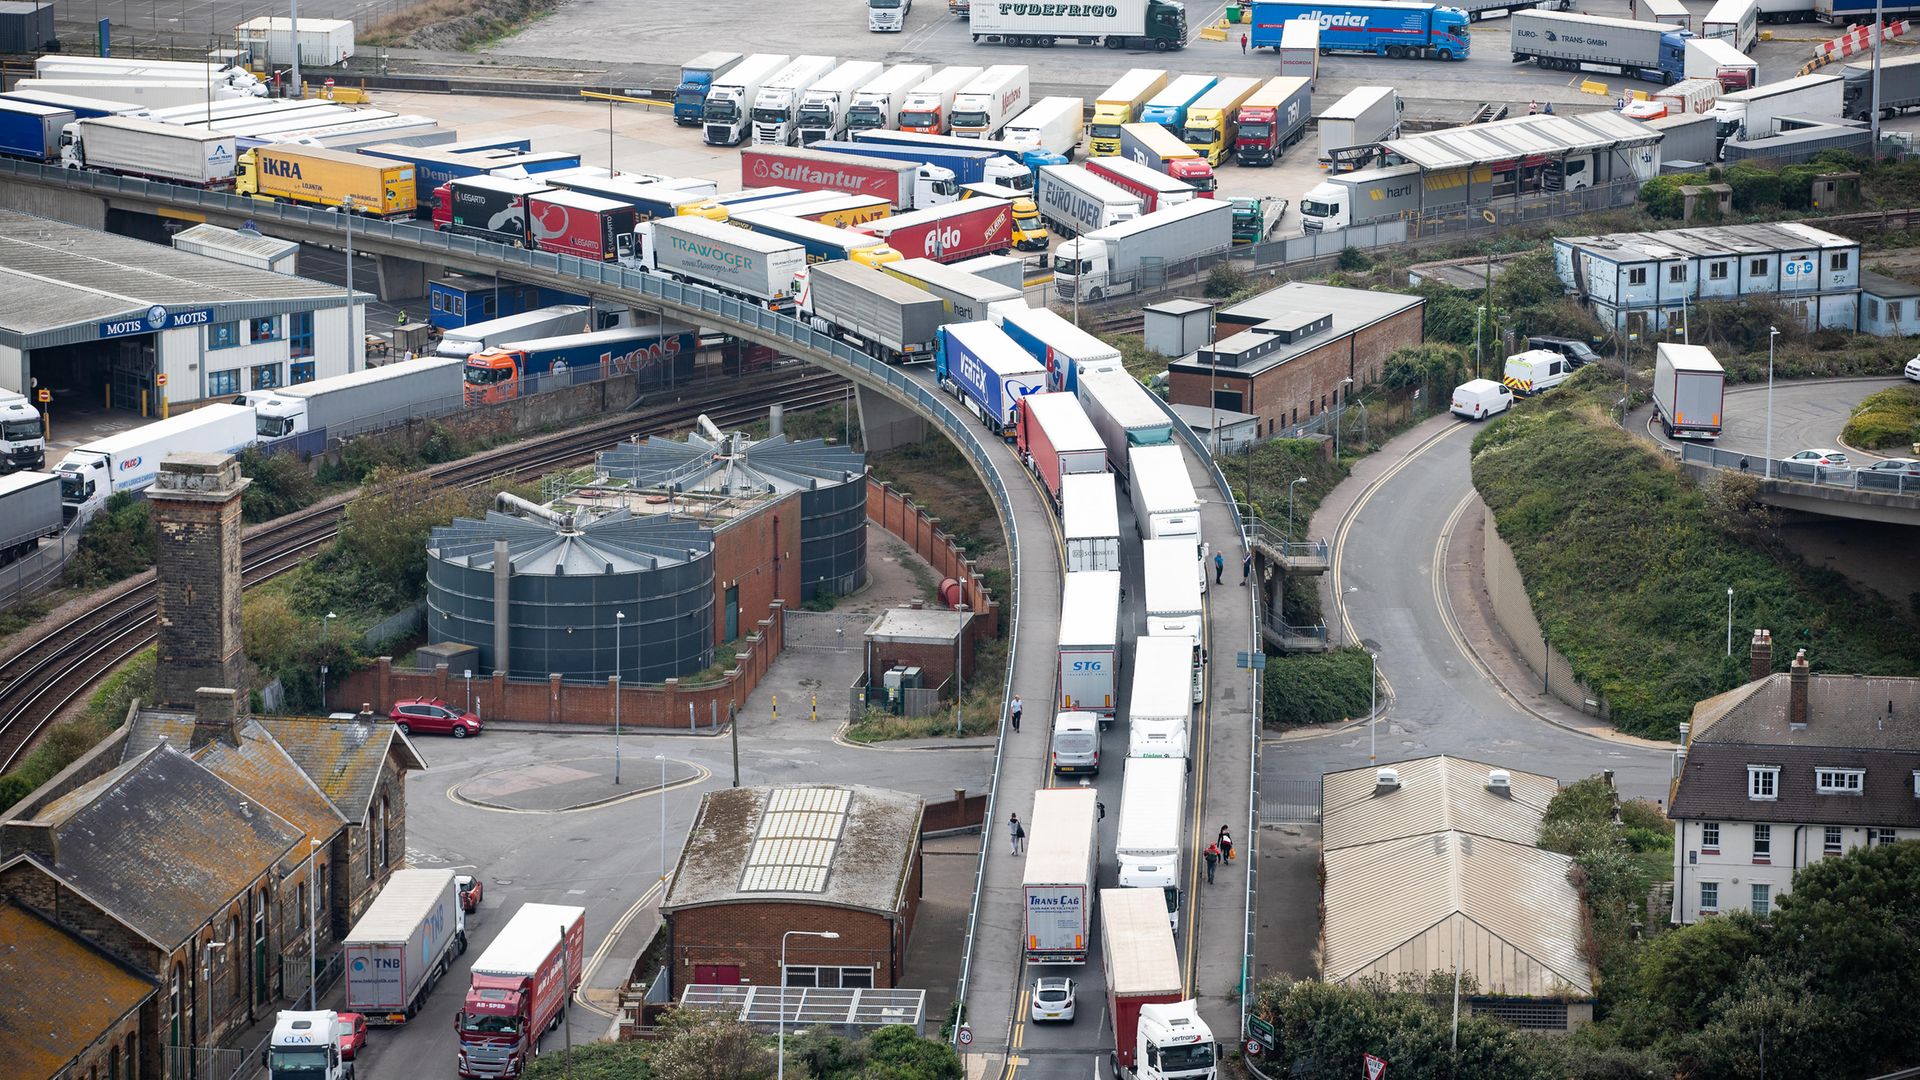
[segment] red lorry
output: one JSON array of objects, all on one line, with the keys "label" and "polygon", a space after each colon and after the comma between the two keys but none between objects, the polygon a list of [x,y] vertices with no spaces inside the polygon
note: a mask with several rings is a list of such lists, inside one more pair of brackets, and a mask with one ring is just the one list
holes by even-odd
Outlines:
[{"label": "red lorry", "polygon": [[586,193],[558,189],[527,195],[527,246],[538,250],[570,255],[601,262],[631,262],[635,254],[635,232],[638,222],[638,210],[630,204]]},{"label": "red lorry", "polygon": [[1063,474],[1104,472],[1106,468],[1106,446],[1074,394],[1051,392],[1021,396],[1016,407],[1015,428],[1016,444],[1025,462],[1039,477],[1057,504],[1060,498]]},{"label": "red lorry", "polygon": [[563,1021],[565,1003],[581,980],[584,957],[584,907],[530,903],[524,904],[472,966],[469,991],[454,1024],[459,1038],[458,1075],[469,1080],[518,1077],[538,1050],[541,1035]]},{"label": "red lorry", "polygon": [[741,187],[785,186],[801,190],[829,190],[885,198],[894,209],[903,210],[915,207],[917,174],[924,167],[916,162],[780,146],[744,147],[741,153]]},{"label": "red lorry", "polygon": [[927,209],[881,218],[852,226],[882,239],[906,258],[922,257],[943,263],[954,263],[987,254],[1005,254],[1012,246],[1012,205],[1003,199],[972,198]]}]

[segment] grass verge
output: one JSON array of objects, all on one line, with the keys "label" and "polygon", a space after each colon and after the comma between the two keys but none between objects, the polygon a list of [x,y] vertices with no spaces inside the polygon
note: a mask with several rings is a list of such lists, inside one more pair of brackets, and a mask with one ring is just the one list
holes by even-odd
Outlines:
[{"label": "grass verge", "polygon": [[1842,438],[1848,445],[1869,450],[1895,450],[1906,454],[1915,442],[1920,442],[1920,387],[1900,386],[1880,391],[1868,396],[1854,409],[1842,430]]},{"label": "grass verge", "polygon": [[560,7],[561,0],[421,0],[375,22],[358,38],[361,45],[449,50],[473,50],[509,36]]}]

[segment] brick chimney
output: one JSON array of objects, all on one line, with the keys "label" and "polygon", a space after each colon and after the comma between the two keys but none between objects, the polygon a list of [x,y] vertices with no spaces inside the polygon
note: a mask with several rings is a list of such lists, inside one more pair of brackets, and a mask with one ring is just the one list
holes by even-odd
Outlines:
[{"label": "brick chimney", "polygon": [[1806,650],[1801,648],[1790,665],[1790,685],[1789,718],[1790,726],[1797,728],[1806,726],[1808,722],[1808,691],[1810,666],[1806,658]]},{"label": "brick chimney", "polygon": [[241,698],[235,690],[227,688],[202,687],[197,689],[194,708],[194,725],[191,741],[192,749],[197,749],[216,740],[237,747]]},{"label": "brick chimney", "polygon": [[1750,679],[1756,681],[1767,678],[1771,673],[1771,658],[1772,654],[1770,629],[1754,629],[1750,649],[1751,670]]},{"label": "brick chimney", "polygon": [[241,499],[250,481],[241,475],[237,460],[229,454],[184,453],[167,456],[147,494],[156,533],[157,662],[153,704],[198,710],[199,687],[229,687],[236,690],[243,710],[247,699],[247,663],[241,639]]}]

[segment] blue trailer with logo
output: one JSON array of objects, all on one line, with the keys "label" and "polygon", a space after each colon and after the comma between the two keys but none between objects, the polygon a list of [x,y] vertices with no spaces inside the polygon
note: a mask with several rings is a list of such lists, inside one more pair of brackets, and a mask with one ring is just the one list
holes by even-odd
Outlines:
[{"label": "blue trailer with logo", "polygon": [[999,328],[987,322],[949,324],[939,329],[935,358],[937,381],[999,434],[1012,429],[1016,404],[1020,397],[1048,390],[1046,368]]},{"label": "blue trailer with logo", "polygon": [[714,80],[729,71],[743,59],[742,54],[720,51],[702,54],[682,64],[682,77],[676,88],[673,101],[673,117],[676,124],[682,126],[699,126],[704,118],[704,104]]},{"label": "blue trailer with logo", "polygon": [[529,153],[510,148],[526,141],[511,138],[498,147],[485,147],[475,144],[466,144],[469,148],[458,151],[446,146],[420,147],[395,143],[385,143],[358,148],[357,153],[412,164],[415,170],[415,184],[418,194],[416,214],[422,217],[430,216],[433,208],[431,194],[435,189],[455,180],[490,174],[517,167],[529,175],[579,167],[580,155],[571,153],[549,152]]},{"label": "blue trailer with logo", "polygon": [[1077,389],[1079,374],[1090,371],[1116,371],[1125,369],[1120,352],[1050,309],[1009,303],[994,306],[993,318],[1005,334],[1048,369],[1051,388],[1071,393]]},{"label": "blue trailer with logo", "polygon": [[1252,6],[1251,47],[1279,50],[1286,23],[1296,20],[1318,21],[1320,28],[1319,46],[1323,53],[1356,52],[1385,57],[1463,60],[1469,56],[1468,26],[1472,18],[1462,8],[1400,0],[1364,0],[1324,4],[1257,0]]}]

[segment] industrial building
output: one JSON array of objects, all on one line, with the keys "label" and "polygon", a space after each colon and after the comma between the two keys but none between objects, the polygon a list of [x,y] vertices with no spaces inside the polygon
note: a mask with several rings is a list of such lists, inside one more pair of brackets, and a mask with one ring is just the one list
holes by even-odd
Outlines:
[{"label": "industrial building", "polygon": [[232,398],[247,391],[285,386],[357,370],[364,366],[364,305],[374,297],[322,282],[240,265],[182,250],[17,213],[0,211],[0,387],[17,391],[48,389],[55,410],[113,408],[158,415],[163,404]]},{"label": "industrial building", "polygon": [[888,989],[898,984],[921,897],[922,861],[920,834],[925,802],[917,795],[864,786],[803,785],[726,789],[704,795],[659,907],[665,924],[670,988],[676,997],[688,986],[779,986],[782,978],[782,932],[796,928],[837,933],[838,938],[794,937],[783,951],[788,986],[827,989]]},{"label": "industrial building", "polygon": [[1857,241],[1801,223],[1713,226],[1554,239],[1555,270],[1563,284],[1589,306],[1598,320],[1620,333],[1648,334],[1685,323],[1687,307],[1706,301],[1777,299],[1800,318],[1803,329],[1860,330],[1860,249]]},{"label": "industrial building", "polygon": [[1424,979],[1431,971],[1459,968],[1474,980],[1472,1010],[1530,1030],[1563,1030],[1590,1022],[1596,977],[1585,955],[1584,902],[1568,876],[1571,859],[1537,847],[1543,817],[1558,787],[1554,778],[1441,756],[1326,774],[1323,781],[1323,881],[1322,978],[1354,986],[1371,977]]},{"label": "industrial building", "polygon": [[1294,282],[1215,313],[1216,341],[1168,365],[1169,401],[1175,405],[1215,407],[1226,412],[1254,416],[1254,438],[1274,437],[1316,418],[1344,400],[1354,390],[1380,378],[1387,357],[1400,348],[1417,346],[1422,341],[1425,299],[1417,296]]}]

